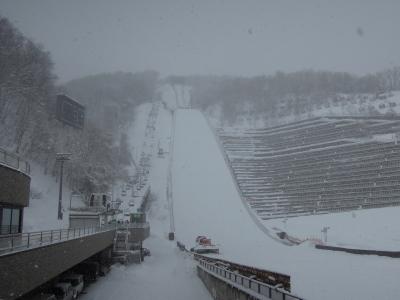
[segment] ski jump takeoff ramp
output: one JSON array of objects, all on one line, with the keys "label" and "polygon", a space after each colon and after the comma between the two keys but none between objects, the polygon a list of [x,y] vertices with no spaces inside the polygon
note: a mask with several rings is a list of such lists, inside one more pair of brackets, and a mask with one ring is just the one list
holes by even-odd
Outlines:
[{"label": "ski jump takeoff ramp", "polygon": [[[213,134],[201,112],[189,109],[176,111],[176,122],[172,170],[173,202],[176,239],[185,244],[187,248],[193,247],[196,236],[205,235],[211,238],[219,247],[221,257],[230,261],[287,274],[291,277],[292,292],[308,299],[397,299],[400,292],[396,274],[400,268],[399,261],[378,257],[354,256],[350,254],[325,252],[308,245],[294,246],[285,246],[268,237],[255,223],[241,200],[230,172]],[[379,284],[379,289],[375,288],[370,283]]]}]

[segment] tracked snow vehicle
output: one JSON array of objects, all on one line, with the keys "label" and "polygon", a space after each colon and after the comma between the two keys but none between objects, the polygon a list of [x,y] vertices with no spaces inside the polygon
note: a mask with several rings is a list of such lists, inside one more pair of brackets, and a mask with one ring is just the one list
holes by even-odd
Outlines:
[{"label": "tracked snow vehicle", "polygon": [[211,239],[210,239],[205,236],[198,236],[196,239],[196,245],[190,249],[190,251],[195,253],[202,254],[213,253],[218,254],[219,252],[219,248],[214,244],[212,244]]}]

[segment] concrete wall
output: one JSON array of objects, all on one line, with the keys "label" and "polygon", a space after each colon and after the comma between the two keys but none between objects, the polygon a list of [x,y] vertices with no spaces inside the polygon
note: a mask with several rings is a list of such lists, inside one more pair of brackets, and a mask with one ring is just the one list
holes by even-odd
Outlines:
[{"label": "concrete wall", "polygon": [[100,226],[100,218],[97,214],[97,216],[90,215],[92,216],[80,215],[71,215],[70,213],[69,222],[69,227],[72,228],[89,228],[96,227]]},{"label": "concrete wall", "polygon": [[221,280],[209,274],[199,267],[197,267],[197,272],[199,277],[202,281],[214,299],[219,300],[244,300],[249,299],[249,296],[241,291],[233,287]]},{"label": "concrete wall", "polygon": [[130,228],[129,230],[131,233],[129,237],[129,242],[139,242],[144,240],[148,238],[150,234],[150,228],[149,224],[147,224],[142,228]]},{"label": "concrete wall", "polygon": [[21,172],[3,165],[0,165],[0,203],[2,203],[26,207],[29,203],[30,181],[30,177],[27,175]]},{"label": "concrete wall", "polygon": [[31,249],[17,253],[0,256],[0,300],[14,299],[30,291],[84,260],[112,245],[115,231],[110,231],[84,237],[54,244],[43,247]]}]

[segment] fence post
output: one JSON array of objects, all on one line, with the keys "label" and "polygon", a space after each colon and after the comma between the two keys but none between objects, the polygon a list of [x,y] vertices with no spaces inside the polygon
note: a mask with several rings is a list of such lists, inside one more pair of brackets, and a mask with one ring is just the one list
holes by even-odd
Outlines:
[{"label": "fence post", "polygon": [[60,236],[59,240],[61,241],[62,235],[62,230],[60,228]]},{"label": "fence post", "polygon": [[27,246],[27,248],[29,248],[30,242],[30,233],[28,233]]},{"label": "fence post", "polygon": [[51,235],[50,240],[51,244],[53,240],[53,230],[51,230]]},{"label": "fence post", "polygon": [[11,247],[13,250],[14,246],[13,235],[11,235]]}]

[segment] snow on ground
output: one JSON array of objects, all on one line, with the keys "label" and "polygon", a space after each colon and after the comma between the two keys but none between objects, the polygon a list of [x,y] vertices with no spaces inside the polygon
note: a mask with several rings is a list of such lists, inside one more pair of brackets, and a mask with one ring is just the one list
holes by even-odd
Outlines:
[{"label": "snow on ground", "polygon": [[[58,212],[59,184],[58,178],[49,175],[45,175],[42,167],[34,162],[30,162],[31,166],[31,192],[29,206],[24,209],[24,232],[65,228],[69,228],[69,211],[71,195],[71,191],[67,184],[64,176],[63,193],[63,212],[64,210],[63,220],[57,220]],[[139,162],[145,136],[145,130],[147,118],[152,106],[152,103],[146,103],[137,107],[135,113],[129,136],[129,142],[133,146],[131,150],[132,156],[135,162]],[[115,184],[113,191],[113,196],[115,199],[119,198],[123,200],[122,208],[129,209],[129,203],[132,199],[131,194],[131,190],[126,190],[125,182],[120,181]],[[72,209],[85,206],[78,198],[72,198]],[[127,166],[128,174],[133,175],[136,171],[135,166]],[[127,193],[121,193],[123,189]]]},{"label": "snow on ground", "polygon": [[[183,300],[189,299],[200,300],[212,299],[207,290],[196,274],[195,263],[190,257],[178,250],[174,242],[168,241],[169,223],[169,207],[166,195],[167,176],[169,163],[168,153],[162,157],[157,156],[157,148],[151,148],[152,154],[151,167],[149,176],[151,184],[152,198],[150,209],[147,215],[151,231],[150,237],[144,241],[144,247],[150,248],[151,256],[146,258],[142,264],[126,266],[116,265],[112,267],[111,271],[108,275],[92,285],[86,290],[86,294],[80,298],[86,300],[96,299],[100,300],[119,299],[162,300],[166,299]],[[171,135],[172,113],[160,105],[156,126],[155,139],[169,140]],[[146,121],[149,110],[141,108],[136,117],[129,135],[132,146],[136,149],[140,149],[146,140],[145,135],[138,130],[141,125],[136,123]]]},{"label": "snow on ground", "polygon": [[293,218],[267,220],[263,222],[266,227],[272,228],[276,228],[302,240],[309,238],[317,238],[324,241],[321,231],[324,227],[329,227],[327,238],[327,245],[353,248],[394,251],[399,251],[400,247],[400,221],[398,216],[400,215],[400,207],[388,207],[386,208],[372,209],[330,214],[297,217]]},{"label": "snow on ground", "polygon": [[[24,209],[24,213],[23,228],[24,232],[47,230],[54,229],[65,228],[69,228],[69,211],[71,195],[71,191],[64,180],[63,187],[63,195],[62,199],[63,213],[63,220],[58,220],[59,179],[57,179],[49,175],[45,175],[42,167],[36,163],[30,162],[31,168],[31,191],[30,195],[29,206]],[[72,207],[81,207],[85,205],[78,199],[74,198],[71,203]]]},{"label": "snow on ground", "polygon": [[173,164],[173,188],[176,237],[189,248],[194,244],[195,237],[199,235],[207,235],[220,246],[221,256],[229,260],[285,273],[291,276],[292,289],[294,293],[309,299],[397,299],[400,292],[398,281],[400,262],[396,259],[374,256],[358,256],[352,254],[318,250],[307,244],[295,247],[285,246],[271,239],[255,225],[239,196],[214,136],[201,113],[194,110],[178,110],[176,114],[176,128]]},{"label": "snow on ground", "polygon": [[110,273],[106,276],[86,289],[86,294],[81,296],[80,299],[85,300],[108,300],[112,299],[125,300],[137,299],[142,300],[185,300],[189,299],[198,300],[203,300],[212,299],[207,290],[202,283],[197,277],[193,260],[188,256],[179,251],[177,247],[163,236],[153,233],[144,245],[151,250],[151,256],[146,258],[142,264],[126,266],[118,265],[113,266]]},{"label": "snow on ground", "polygon": [[[169,86],[172,90],[175,97],[176,103],[177,106],[181,108],[186,108],[190,107],[191,103],[190,102],[190,93],[191,87],[183,84],[171,84],[173,85],[169,85]],[[166,95],[164,95],[164,99],[167,99]]]},{"label": "snow on ground", "polygon": [[180,99],[177,99],[176,89],[174,90],[173,86],[168,84],[166,84],[159,87],[158,91],[162,96],[162,103],[165,109],[167,109],[171,111],[175,109],[178,105],[178,100]]}]

